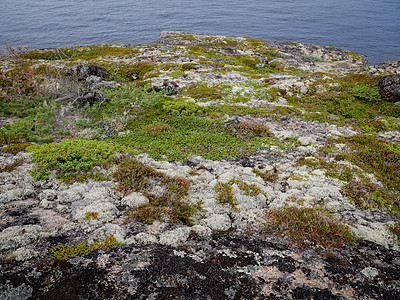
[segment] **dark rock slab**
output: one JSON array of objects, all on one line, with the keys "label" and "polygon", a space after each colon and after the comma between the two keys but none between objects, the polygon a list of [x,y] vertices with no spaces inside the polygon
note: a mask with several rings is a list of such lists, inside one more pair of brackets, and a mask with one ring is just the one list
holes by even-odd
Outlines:
[{"label": "dark rock slab", "polygon": [[289,249],[287,243],[279,238],[265,237],[215,235],[208,238],[192,240],[178,248],[161,245],[123,245],[93,252],[64,262],[47,258],[23,263],[14,261],[1,264],[0,296],[7,297],[14,295],[14,299],[205,299],[400,299],[400,253],[365,241],[358,241],[346,248],[328,255],[310,249],[298,252]]},{"label": "dark rock slab", "polygon": [[70,67],[66,69],[66,74],[72,76],[76,76],[77,80],[85,80],[90,76],[96,76],[105,79],[107,75],[107,74],[106,70],[98,66],[94,65],[88,65],[78,64]]},{"label": "dark rock slab", "polygon": [[380,91],[381,98],[387,101],[393,102],[400,101],[400,75],[396,74],[392,75],[383,76],[380,80],[378,84]]}]

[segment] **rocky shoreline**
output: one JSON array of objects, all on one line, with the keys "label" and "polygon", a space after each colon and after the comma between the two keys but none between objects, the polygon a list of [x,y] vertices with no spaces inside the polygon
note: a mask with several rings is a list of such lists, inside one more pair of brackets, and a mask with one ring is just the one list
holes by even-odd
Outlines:
[{"label": "rocky shoreline", "polygon": [[[296,42],[270,42],[241,37],[218,36],[166,31],[154,45],[98,46],[95,50],[78,46],[67,60],[68,49],[57,52],[47,50],[28,52],[25,56],[37,78],[36,84],[54,96],[41,105],[57,111],[47,121],[56,132],[69,131],[69,135],[54,134],[56,143],[80,138],[106,142],[119,147],[107,162],[94,166],[97,175],[78,182],[60,179],[66,167],[55,167],[40,178],[34,166],[45,169],[39,158],[43,146],[31,146],[20,151],[5,151],[11,142],[2,141],[0,184],[0,299],[389,299],[400,298],[400,256],[398,236],[391,231],[399,222],[399,180],[396,171],[399,166],[400,118],[395,90],[391,94],[393,99],[385,100],[368,90],[385,76],[399,76],[400,59],[370,66],[364,55],[332,47]],[[275,210],[284,213],[292,207],[322,220],[310,235],[288,225],[287,231],[269,231]],[[216,135],[211,142],[199,134],[193,138],[204,142],[199,153],[196,143],[186,144],[185,139],[159,146],[157,141],[165,136],[175,139],[186,117],[192,127],[184,133],[188,141],[197,123]],[[368,154],[359,151],[376,143],[391,163],[386,174],[368,165]],[[386,105],[388,113],[371,118],[363,116],[364,108],[353,108],[349,101]],[[128,149],[130,162],[137,168],[127,189],[123,169]],[[333,89],[343,86],[354,78],[358,80],[369,80],[375,84],[356,84],[365,89]],[[46,138],[36,117],[29,130],[42,139]],[[120,95],[132,85],[148,87],[144,93]],[[9,125],[23,117],[4,116],[0,124],[10,132]],[[70,93],[60,88],[68,86],[59,73],[69,74],[68,88],[74,84],[80,88]],[[158,93],[166,99],[161,114],[153,103]],[[86,245],[82,253],[65,254],[72,245]],[[335,230],[335,239],[312,239],[321,232],[328,236]],[[8,58],[0,62],[4,72],[14,67]],[[130,104],[152,94],[146,105]],[[139,144],[146,134],[152,139],[151,145]],[[349,238],[339,246],[331,246],[336,238]],[[215,150],[219,136],[226,135],[225,142]],[[318,99],[318,110],[310,107],[311,99]],[[347,101],[343,110],[335,98]],[[104,109],[117,100],[114,111]],[[17,137],[22,142],[33,142],[26,136]],[[173,152],[174,143],[181,143],[179,151]],[[67,157],[57,159],[59,164],[69,162]],[[183,211],[183,206],[190,211],[177,216],[173,213]],[[101,244],[111,237],[117,243]],[[233,139],[237,144],[222,150]],[[38,71],[55,67],[43,75]],[[293,241],[295,234],[300,236],[301,242]],[[136,129],[143,135],[133,138]],[[133,71],[125,71],[128,66],[136,66]],[[70,255],[65,259],[56,255]]]}]

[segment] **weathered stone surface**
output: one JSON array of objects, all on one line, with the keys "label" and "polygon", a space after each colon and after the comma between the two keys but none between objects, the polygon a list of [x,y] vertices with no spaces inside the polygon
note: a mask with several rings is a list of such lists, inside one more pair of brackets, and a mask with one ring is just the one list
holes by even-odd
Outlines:
[{"label": "weathered stone surface", "polygon": [[313,299],[396,299],[400,297],[400,257],[398,252],[385,249],[369,242],[361,241],[329,258],[323,254],[312,251],[297,253],[288,249],[286,243],[280,239],[241,237],[215,235],[207,238],[198,238],[177,248],[161,245],[125,245],[98,251],[72,259],[67,263],[43,259],[33,259],[22,271],[21,266],[15,262],[9,262],[3,265],[0,283],[0,292],[4,299],[155,299]]},{"label": "weathered stone surface", "polygon": [[67,75],[74,76],[79,80],[87,80],[88,77],[93,76],[99,77],[104,79],[107,75],[107,71],[102,68],[98,66],[94,65],[86,65],[78,64],[67,68],[66,73]]},{"label": "weathered stone surface", "polygon": [[382,77],[379,82],[378,85],[380,89],[380,92],[382,99],[393,102],[400,101],[400,75],[388,75]]}]

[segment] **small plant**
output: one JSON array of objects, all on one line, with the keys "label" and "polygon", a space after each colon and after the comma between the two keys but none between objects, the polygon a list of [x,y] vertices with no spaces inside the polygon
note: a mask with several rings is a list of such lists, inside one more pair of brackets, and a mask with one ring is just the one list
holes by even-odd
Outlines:
[{"label": "small plant", "polygon": [[279,178],[278,171],[274,166],[274,169],[269,171],[261,172],[260,170],[254,169],[252,170],[255,174],[263,179],[265,183],[276,183],[278,180]]},{"label": "small plant", "polygon": [[293,245],[296,245],[299,249],[303,249],[309,246],[314,246],[319,250],[326,252],[330,252],[334,249],[340,249],[346,244],[350,244],[355,238],[349,227],[342,224],[328,215],[321,212],[314,208],[301,208],[289,206],[279,208],[266,210],[262,230],[267,233],[277,234],[283,237],[287,237]]},{"label": "small plant", "polygon": [[151,136],[158,136],[166,132],[168,132],[173,130],[175,129],[171,126],[170,125],[159,122],[154,122],[154,123],[142,126],[142,130],[146,132]]},{"label": "small plant", "polygon": [[168,114],[179,116],[199,115],[205,113],[206,109],[192,102],[188,102],[181,100],[169,100],[164,103],[162,107],[162,110]]},{"label": "small plant", "polygon": [[104,241],[98,241],[88,244],[82,243],[74,245],[69,244],[67,245],[59,245],[55,247],[52,247],[48,250],[52,253],[52,258],[63,260],[67,261],[68,259],[94,251],[98,249],[103,249],[116,246],[123,244],[119,242],[112,236],[108,236]]},{"label": "small plant", "polygon": [[244,121],[234,125],[233,128],[236,129],[240,136],[244,138],[251,138],[255,136],[264,137],[270,137],[273,135],[268,128],[268,127],[263,124],[256,122],[248,122]]},{"label": "small plant", "polygon": [[103,167],[107,166],[116,161],[113,156],[122,148],[106,142],[91,140],[68,140],[58,143],[54,143],[42,145],[32,145],[25,150],[33,153],[33,162],[37,162],[35,168],[30,172],[35,180],[46,180],[54,169],[57,173],[56,177],[64,182],[72,182],[76,181],[81,182],[85,181],[89,178],[101,180],[105,179],[106,175],[101,173],[99,170],[95,170],[95,166]]},{"label": "small plant", "polygon": [[232,209],[237,210],[237,200],[234,196],[232,190],[232,185],[229,183],[218,182],[215,186],[214,188],[217,195],[216,199],[219,203],[224,204],[228,204]]},{"label": "small plant", "polygon": [[226,92],[224,88],[220,86],[210,86],[205,83],[199,83],[192,85],[191,85],[181,91],[186,95],[198,100],[202,99],[206,101],[222,99],[226,94]]},{"label": "small plant", "polygon": [[97,212],[86,212],[85,215],[84,219],[86,220],[90,220],[91,219],[96,220],[98,218],[98,214],[100,213]]},{"label": "small plant", "polygon": [[[157,171],[133,158],[128,157],[121,163],[119,167],[113,174],[114,179],[118,186],[117,190],[125,194],[133,192],[140,192],[146,196],[149,200],[149,204],[143,205],[127,212],[127,220],[134,220],[146,223],[151,223],[156,219],[164,221],[169,220],[176,222],[180,221],[186,224],[192,225],[194,215],[201,210],[201,202],[194,204],[188,202],[183,198],[187,195],[191,184],[189,180],[184,179],[180,177],[171,177]],[[159,188],[156,193],[153,190],[156,186]]]},{"label": "small plant", "polygon": [[15,170],[18,166],[20,166],[26,162],[22,159],[18,159],[12,163],[8,164],[3,167],[0,167],[0,173],[5,172],[11,172]]},{"label": "small plant", "polygon": [[382,101],[379,91],[379,89],[377,85],[371,86],[372,85],[367,85],[363,84],[365,85],[358,85],[350,89],[350,94],[352,95],[357,99],[369,102],[377,102]]},{"label": "small plant", "polygon": [[19,143],[15,144],[11,144],[4,147],[1,150],[2,153],[7,153],[14,154],[14,155],[20,152],[24,152],[28,146],[29,147],[31,144],[29,143]]},{"label": "small plant", "polygon": [[395,222],[393,225],[387,225],[388,229],[392,232],[393,236],[397,239],[398,244],[400,247],[400,221]]}]

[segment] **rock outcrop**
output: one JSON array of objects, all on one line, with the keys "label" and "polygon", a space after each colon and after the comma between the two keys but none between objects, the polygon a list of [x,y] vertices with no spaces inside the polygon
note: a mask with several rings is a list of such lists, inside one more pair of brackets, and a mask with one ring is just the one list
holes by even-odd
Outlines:
[{"label": "rock outcrop", "polygon": [[[33,180],[35,164],[31,153],[8,150],[0,153],[0,299],[345,299],[400,299],[400,244],[393,232],[398,230],[398,179],[394,178],[400,139],[400,115],[395,115],[398,100],[399,60],[370,66],[365,55],[333,47],[297,42],[260,41],[248,38],[164,31],[156,44],[131,47],[116,46],[115,52],[69,68],[66,72],[81,82],[83,93],[98,93],[100,101],[88,101],[90,113],[81,118],[82,106],[76,100],[60,110],[58,124],[71,132],[65,138],[57,130],[56,141],[81,137],[99,140],[105,138],[112,146],[122,141],[123,145],[111,160],[94,166],[93,177],[74,183],[73,176],[61,183],[59,174],[64,174],[68,158],[75,164],[82,159],[72,147],[65,158],[53,159],[60,165],[48,171],[47,177]],[[113,174],[127,156],[143,169],[127,172],[136,181],[125,192]],[[196,113],[202,130],[215,130],[214,140],[188,130],[178,142],[179,152],[169,140],[179,133],[178,125],[192,130],[190,122],[182,117]],[[178,209],[194,212],[190,222],[184,217],[173,223],[172,207],[150,206],[160,197],[165,203],[184,185]],[[377,147],[391,164],[384,165],[387,179],[366,163],[375,158],[355,144],[370,150],[370,143],[382,143]],[[278,215],[266,215],[266,211],[278,212],[297,207],[304,215],[290,215],[288,220],[280,220]],[[213,150],[218,137],[225,135],[225,144],[236,138],[247,143]],[[364,113],[363,106],[351,105],[349,98],[357,104],[366,103],[383,114],[370,119]],[[300,218],[314,226],[310,232],[303,232],[289,221]],[[105,65],[122,66],[118,79],[108,77]],[[152,142],[145,145],[139,144],[141,137],[127,138],[137,129]],[[265,138],[255,149],[249,146],[255,138]],[[383,100],[376,102],[378,80]],[[186,139],[198,139],[201,145],[186,144]],[[271,221],[282,222],[278,228],[267,228]],[[152,138],[168,136],[161,146]],[[91,116],[95,125],[81,129]],[[308,216],[322,216],[318,223],[308,220]],[[118,101],[101,111],[114,96]],[[114,91],[117,86],[124,93],[121,99]],[[16,119],[0,119],[1,124],[10,123]],[[342,81],[362,82],[354,87]],[[152,147],[162,150],[151,157]],[[378,107],[380,101],[385,102],[386,111]],[[166,186],[167,179],[179,184]],[[33,124],[39,127],[41,120],[34,119]],[[135,83],[140,90],[128,89]],[[312,104],[322,111],[311,111]],[[110,80],[122,80],[127,75],[125,83]],[[184,159],[171,159],[184,154]],[[187,209],[199,206],[198,210]]]},{"label": "rock outcrop", "polygon": [[400,75],[386,75],[388,76],[383,76],[379,82],[378,85],[380,89],[380,93],[382,98],[387,101],[396,102],[400,101]]}]

